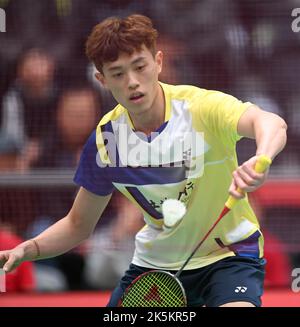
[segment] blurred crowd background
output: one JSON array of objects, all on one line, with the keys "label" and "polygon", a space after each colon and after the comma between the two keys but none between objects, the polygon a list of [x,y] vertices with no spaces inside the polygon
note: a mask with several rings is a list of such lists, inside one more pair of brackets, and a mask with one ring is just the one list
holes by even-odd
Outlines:
[{"label": "blurred crowd background", "polygon": [[[0,33],[0,250],[18,244],[21,240],[34,236],[68,212],[77,191],[72,179],[82,147],[103,114],[112,109],[115,103],[111,96],[94,79],[95,68],[86,60],[84,47],[85,41],[93,26],[107,17],[140,13],[149,16],[159,32],[158,48],[166,54],[160,81],[176,84],[192,84],[203,88],[219,90],[233,95],[244,101],[251,101],[264,109],[281,115],[288,123],[288,145],[282,154],[275,160],[271,170],[270,179],[280,181],[276,189],[292,193],[290,186],[299,194],[300,184],[299,174],[300,152],[299,138],[300,128],[300,33],[292,31],[292,10],[300,5],[300,0],[156,0],[146,1],[124,0],[0,0],[0,7],[6,11],[6,33]],[[133,250],[134,234],[143,224],[141,215],[119,194],[114,194],[113,199],[98,224],[95,232],[89,241],[60,257],[31,264],[10,278],[11,290],[20,291],[50,291],[84,289],[109,289],[113,287],[130,260]],[[266,239],[266,255],[269,262],[266,285],[273,286],[289,286],[292,268],[300,265],[300,198],[291,205],[288,196],[280,196],[266,206],[255,195],[252,200],[264,230]],[[241,140],[238,145],[239,161],[243,161],[255,152],[255,143],[249,140]]]}]

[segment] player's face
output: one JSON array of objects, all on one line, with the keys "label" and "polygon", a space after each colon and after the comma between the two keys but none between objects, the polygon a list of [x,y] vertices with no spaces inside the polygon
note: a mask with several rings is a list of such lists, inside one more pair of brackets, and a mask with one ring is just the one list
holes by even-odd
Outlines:
[{"label": "player's face", "polygon": [[144,45],[140,51],[136,51],[131,55],[122,52],[116,61],[103,64],[103,74],[99,73],[96,76],[103,84],[107,88],[111,91],[115,99],[132,114],[141,113],[147,110],[151,110],[154,105],[159,89],[158,76],[161,71],[162,65],[162,54],[159,50],[154,58],[152,54]]}]

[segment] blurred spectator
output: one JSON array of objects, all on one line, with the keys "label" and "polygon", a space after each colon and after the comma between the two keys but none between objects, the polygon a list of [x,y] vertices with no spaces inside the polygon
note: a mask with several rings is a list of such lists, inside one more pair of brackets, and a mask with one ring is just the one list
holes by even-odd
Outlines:
[{"label": "blurred spectator", "polygon": [[96,124],[100,117],[102,108],[100,98],[96,92],[92,88],[87,85],[71,87],[67,90],[63,91],[59,98],[56,113],[56,123],[43,140],[41,147],[41,154],[39,159],[35,166],[41,168],[72,168],[76,167],[82,148],[91,132],[95,128]]},{"label": "blurred spectator", "polygon": [[291,33],[291,14],[292,8],[296,7],[295,3],[293,4],[291,0],[285,1],[273,1],[271,5],[269,1],[251,0],[240,0],[235,2],[237,2],[240,18],[245,28],[249,33],[251,39],[248,50],[249,60],[257,65],[262,63],[262,67],[271,58],[273,54],[290,49],[295,47],[295,42],[297,37],[296,33]]},{"label": "blurred spectator", "polygon": [[163,67],[162,71],[159,76],[160,81],[171,84],[192,84],[195,80],[194,71],[188,56],[188,52],[183,42],[178,41],[180,40],[175,39],[168,35],[159,35],[157,46],[157,50],[161,50],[164,54]]},{"label": "blurred spectator", "polygon": [[[4,8],[6,12],[7,27],[7,31],[1,35],[1,41],[0,56],[8,63],[15,60],[25,46],[31,45],[38,47],[48,47],[53,54],[60,54],[66,52],[72,42],[72,33],[66,34],[68,31],[67,27],[70,26],[71,20],[65,19],[70,15],[72,8],[72,3],[76,0],[45,0],[41,1],[29,0],[0,0],[0,7]],[[72,27],[78,22],[76,21]]]},{"label": "blurred spectator", "polygon": [[187,50],[186,54],[189,61],[193,66],[192,76],[194,80],[190,83],[195,83],[204,88],[208,88],[224,90],[230,80],[228,75],[229,71],[230,56],[229,55],[231,43],[227,36],[229,32],[233,30],[237,23],[238,13],[235,2],[230,0],[205,0],[201,1],[189,0],[184,1],[180,0],[172,1],[151,1],[150,7],[151,17],[154,17],[155,26],[163,33],[174,38],[179,42],[183,42]]},{"label": "blurred spectator", "polygon": [[1,130],[0,133],[0,171],[16,170],[17,166],[17,160],[19,156],[19,151],[12,139],[8,136],[1,133]]},{"label": "blurred spectator", "polygon": [[96,230],[91,238],[87,242],[86,246],[87,250],[85,257],[86,263],[84,272],[85,280],[92,288],[107,289],[114,288],[116,284],[122,276],[131,261],[133,255],[135,234],[144,226],[144,222],[142,218],[142,214],[139,209],[134,206],[131,202],[122,195],[118,193],[113,200],[113,205],[116,210],[116,215],[109,217],[109,223]]},{"label": "blurred spectator", "polygon": [[40,140],[46,131],[52,128],[52,119],[56,101],[56,90],[54,84],[54,71],[55,65],[54,61],[47,53],[40,49],[32,49],[23,54],[17,66],[17,77],[15,83],[4,96],[2,108],[2,126],[0,135],[2,142],[6,142],[6,147],[19,150],[20,154],[16,164],[18,169],[25,171],[29,169],[39,156],[40,144]]},{"label": "blurred spectator", "polygon": [[290,259],[281,240],[264,228],[264,222],[265,216],[263,208],[260,204],[258,198],[257,200],[254,193],[250,193],[249,198],[251,205],[260,223],[262,232],[264,237],[264,256],[267,260],[266,267],[265,286],[270,287],[289,287],[290,285],[291,268]]},{"label": "blurred spectator", "polygon": [[[33,268],[33,262],[24,262],[17,268],[13,272],[6,274],[6,292],[29,292],[35,290],[35,272]],[[8,226],[0,224],[0,251],[3,250],[13,248],[24,241],[16,235]]]},{"label": "blurred spectator", "polygon": [[[101,100],[96,92],[88,85],[80,85],[72,86],[62,92],[58,100],[55,123],[53,127],[41,142],[41,151],[39,159],[34,166],[34,168],[60,169],[71,169],[76,167],[82,148],[91,132],[95,127],[101,113]],[[86,287],[82,276],[85,263],[84,255],[81,252],[81,248],[77,248],[59,257],[48,260],[42,260],[37,263],[39,280],[38,285],[39,289],[49,291],[82,289]],[[75,191],[67,189],[62,189],[54,191],[50,190],[43,190],[42,194],[37,195],[39,210],[39,214],[34,222],[29,228],[30,237],[33,237],[56,221],[54,219],[65,215],[73,200]]]},{"label": "blurred spectator", "polygon": [[245,68],[245,74],[237,77],[234,82],[233,85],[234,94],[238,97],[245,101],[249,101],[267,111],[271,112],[284,117],[284,113],[277,100],[270,92],[267,81],[265,79],[260,73],[255,73],[255,71],[249,71]]}]

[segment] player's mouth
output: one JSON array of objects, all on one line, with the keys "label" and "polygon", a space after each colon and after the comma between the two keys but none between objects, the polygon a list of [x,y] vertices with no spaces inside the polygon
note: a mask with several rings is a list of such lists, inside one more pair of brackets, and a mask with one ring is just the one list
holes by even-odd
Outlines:
[{"label": "player's mouth", "polygon": [[141,101],[144,97],[145,95],[143,93],[139,92],[136,92],[132,94],[131,95],[129,99],[132,102],[137,103]]}]

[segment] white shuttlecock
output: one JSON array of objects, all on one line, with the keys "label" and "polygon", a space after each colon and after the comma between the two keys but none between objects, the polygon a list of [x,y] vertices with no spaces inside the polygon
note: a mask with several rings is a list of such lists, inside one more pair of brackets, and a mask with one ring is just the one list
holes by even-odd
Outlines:
[{"label": "white shuttlecock", "polygon": [[165,229],[169,229],[175,227],[182,219],[186,212],[186,206],[181,201],[174,199],[168,199],[163,202],[162,207],[162,211],[164,219],[164,227]]}]

